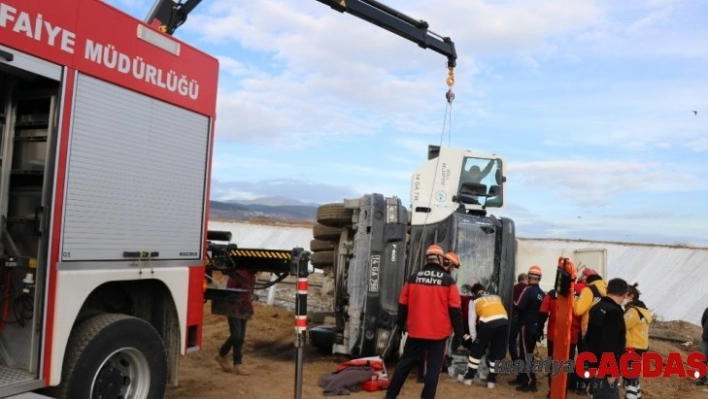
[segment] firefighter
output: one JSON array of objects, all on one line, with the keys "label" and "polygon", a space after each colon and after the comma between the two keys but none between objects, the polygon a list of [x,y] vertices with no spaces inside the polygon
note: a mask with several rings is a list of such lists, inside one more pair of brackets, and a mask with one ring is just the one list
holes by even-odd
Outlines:
[{"label": "firefighter", "polygon": [[440,374],[444,359],[447,341],[452,333],[468,348],[471,343],[470,335],[464,333],[462,321],[460,293],[454,280],[449,272],[452,267],[452,262],[444,262],[445,254],[440,246],[433,244],[426,251],[426,263],[422,270],[411,275],[406,281],[399,297],[399,303],[397,323],[397,331],[403,331],[406,327],[408,335],[403,351],[388,388],[386,398],[397,398],[412,368],[425,352],[426,365],[425,380],[421,398],[430,399],[435,397]]},{"label": "firefighter", "polygon": [[[443,267],[448,268],[448,272],[454,269],[459,269],[460,265],[460,259],[458,255],[454,252],[451,251],[446,253],[443,257]],[[425,375],[427,364],[427,352],[424,352],[419,359],[418,364],[418,370],[417,383],[424,383],[425,381],[424,377]]]},{"label": "firefighter", "polygon": [[506,356],[506,334],[509,326],[508,315],[501,298],[497,295],[493,295],[485,292],[485,287],[479,283],[472,285],[472,301],[469,307],[468,322],[472,343],[469,349],[468,366],[466,374],[458,376],[458,380],[469,386],[476,374],[483,356],[488,349],[487,365],[489,369],[487,380],[487,387],[491,389],[495,388],[496,376],[495,364]]},{"label": "firefighter", "polygon": [[[626,331],[626,343],[628,351],[633,351],[639,354],[640,356],[648,350],[649,338],[649,326],[652,321],[652,316],[646,305],[639,298],[641,292],[637,289],[638,284],[629,285],[625,302],[624,319]],[[625,394],[625,399],[641,399],[642,395],[639,378],[628,378],[624,380]]]},{"label": "firefighter", "polygon": [[530,366],[532,362],[536,343],[542,335],[542,329],[539,323],[541,316],[539,310],[545,294],[539,285],[542,275],[542,270],[538,265],[532,265],[528,271],[528,285],[514,304],[519,313],[519,320],[521,328],[522,352],[526,361],[526,373],[520,373],[512,383],[520,385],[515,389],[522,391],[537,392],[537,382],[535,374]]},{"label": "firefighter", "polygon": [[[239,375],[247,376],[251,374],[242,366],[243,358],[242,350],[245,340],[247,324],[254,314],[252,302],[256,279],[256,273],[248,270],[238,270],[228,278],[227,287],[235,289],[240,291],[234,299],[212,299],[212,313],[227,316],[230,335],[221,346],[215,359],[224,372],[234,372]],[[232,351],[232,362],[226,357]]]}]

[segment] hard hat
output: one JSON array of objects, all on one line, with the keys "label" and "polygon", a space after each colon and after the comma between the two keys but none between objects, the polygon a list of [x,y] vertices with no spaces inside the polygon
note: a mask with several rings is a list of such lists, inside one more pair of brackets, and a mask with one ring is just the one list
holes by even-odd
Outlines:
[{"label": "hard hat", "polygon": [[449,260],[454,268],[459,268],[460,266],[460,260],[459,256],[455,253],[451,251],[444,255],[445,259]]},{"label": "hard hat", "polygon": [[535,276],[540,278],[542,275],[542,270],[539,266],[535,265],[534,265],[530,267],[527,274],[530,276]]},{"label": "hard hat", "polygon": [[442,248],[438,245],[434,244],[428,247],[426,251],[426,256],[444,256],[444,252]]},{"label": "hard hat", "polygon": [[585,268],[582,273],[583,276],[588,277],[593,275],[597,275],[598,273],[594,270],[590,268]]}]

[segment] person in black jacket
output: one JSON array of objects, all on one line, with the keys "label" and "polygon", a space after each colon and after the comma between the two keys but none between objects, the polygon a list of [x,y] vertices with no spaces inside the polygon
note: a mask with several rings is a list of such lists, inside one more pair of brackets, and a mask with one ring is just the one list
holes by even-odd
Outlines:
[{"label": "person in black jacket", "polygon": [[[590,367],[597,369],[604,353],[614,353],[617,365],[621,364],[620,359],[626,348],[626,331],[624,319],[624,312],[621,305],[628,292],[628,285],[626,281],[620,278],[610,279],[607,285],[607,295],[591,308],[589,315],[587,332],[584,338],[587,350],[595,355],[597,360],[596,364],[591,364]],[[601,378],[593,377],[591,380],[590,389],[593,399],[619,399],[619,384],[615,377],[608,376]]]},{"label": "person in black jacket", "polygon": [[[703,313],[701,323],[703,329],[702,336],[702,340],[699,346],[702,353],[708,358],[708,308],[706,308]],[[708,385],[708,376],[703,376],[697,381],[697,385]]]},{"label": "person in black jacket", "polygon": [[524,289],[514,307],[518,310],[519,318],[519,323],[521,327],[522,347],[526,362],[526,373],[521,373],[510,383],[519,385],[516,389],[520,391],[537,392],[537,382],[535,374],[530,366],[534,357],[534,351],[536,344],[542,334],[542,326],[545,321],[545,314],[540,313],[540,308],[545,292],[538,286],[542,276],[542,270],[538,265],[532,265],[527,273],[528,279],[528,286]]}]

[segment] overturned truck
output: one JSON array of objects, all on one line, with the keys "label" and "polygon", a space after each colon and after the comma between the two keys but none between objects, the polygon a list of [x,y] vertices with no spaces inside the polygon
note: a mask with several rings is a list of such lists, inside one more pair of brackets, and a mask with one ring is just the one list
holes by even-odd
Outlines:
[{"label": "overturned truck", "polygon": [[505,163],[503,157],[441,146],[429,146],[427,160],[412,174],[410,208],[405,207],[400,198],[376,193],[319,207],[310,248],[312,265],[323,270],[335,280],[334,324],[311,329],[310,342],[325,351],[359,357],[380,355],[386,359],[397,351],[399,343],[395,329],[399,294],[407,276],[423,267],[425,248],[431,244],[439,244],[447,251],[455,251],[461,258],[461,268],[452,272],[463,295],[467,288],[478,281],[503,298],[507,311],[511,312],[516,250],[515,227],[513,220],[488,214],[489,210],[500,210],[504,207]]}]

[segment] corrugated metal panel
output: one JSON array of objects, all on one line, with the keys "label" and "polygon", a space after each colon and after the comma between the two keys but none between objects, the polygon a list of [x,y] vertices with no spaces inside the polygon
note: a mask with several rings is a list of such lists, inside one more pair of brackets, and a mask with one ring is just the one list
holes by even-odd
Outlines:
[{"label": "corrugated metal panel", "polygon": [[[653,312],[666,320],[683,320],[699,325],[703,311],[708,305],[708,272],[708,248],[684,248],[672,246],[633,244],[623,244],[607,242],[539,239],[519,238],[519,242],[546,249],[549,259],[556,259],[562,252],[567,256],[577,249],[595,248],[607,250],[607,279],[618,277],[624,278],[631,284],[638,281],[642,299]],[[209,229],[232,231],[233,241],[240,246],[251,248],[289,249],[295,246],[301,246],[309,251],[309,243],[312,238],[312,230],[308,228],[290,228],[210,221]],[[550,274],[545,270],[554,270],[555,265],[544,265],[544,282],[551,283],[556,275]],[[517,272],[528,270],[528,265],[517,265]]]},{"label": "corrugated metal panel", "polygon": [[708,275],[705,271],[708,263],[708,248],[685,248],[677,246],[634,244],[627,244],[611,242],[561,240],[519,239],[537,246],[542,246],[550,249],[603,248],[607,249],[607,276],[603,276],[607,280],[618,277],[624,279],[631,284],[637,282],[643,300],[652,312],[667,320],[683,320],[699,325],[703,311],[708,305],[708,292],[705,288],[708,283]]},{"label": "corrugated metal panel", "polygon": [[202,220],[209,118],[85,75],[79,75],[71,137],[62,249],[62,261],[122,259],[124,251],[159,251],[159,259],[198,259],[201,255]]},{"label": "corrugated metal panel", "polygon": [[0,45],[0,49],[13,55],[13,60],[9,62],[2,58],[0,58],[0,64],[4,64],[40,75],[57,81],[61,79],[62,68],[60,66],[30,55],[8,47]]}]

